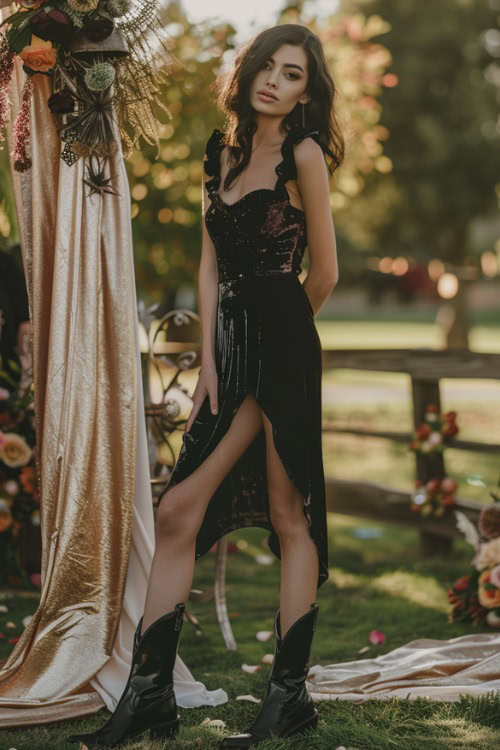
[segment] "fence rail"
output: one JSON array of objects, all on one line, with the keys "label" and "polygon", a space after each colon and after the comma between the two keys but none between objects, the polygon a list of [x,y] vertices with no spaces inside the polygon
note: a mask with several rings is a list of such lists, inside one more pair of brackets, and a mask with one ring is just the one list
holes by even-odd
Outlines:
[{"label": "fence rail", "polygon": [[[368,350],[330,349],[323,351],[323,370],[346,369],[407,373],[411,378],[414,428],[422,424],[427,404],[434,403],[441,412],[440,378],[500,379],[500,354],[481,353],[458,349],[448,350],[416,349],[372,349]],[[441,517],[424,517],[409,510],[411,493],[374,483],[342,480],[326,476],[327,508],[331,511],[411,526],[420,530],[421,547],[424,554],[443,554],[450,551],[455,537],[460,535],[454,514],[448,513]],[[424,454],[416,452],[416,467],[415,478],[425,482],[432,478],[442,478],[446,475],[444,453]],[[382,438],[397,442],[409,442],[412,437],[411,433],[346,427],[331,421],[323,425],[324,432],[339,433]],[[447,445],[456,449],[500,455],[500,444],[453,439]],[[475,523],[484,504],[466,498],[457,498],[457,508],[466,514]]]}]

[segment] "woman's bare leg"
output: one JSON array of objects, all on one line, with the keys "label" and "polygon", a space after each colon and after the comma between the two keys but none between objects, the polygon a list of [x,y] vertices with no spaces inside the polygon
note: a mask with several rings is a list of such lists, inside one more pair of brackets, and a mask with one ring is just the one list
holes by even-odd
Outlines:
[{"label": "woman's bare leg", "polygon": [[173,610],[178,602],[186,602],[191,591],[195,561],[195,544],[209,501],[226,475],[252,442],[262,427],[261,411],[253,395],[247,394],[235,415],[228,430],[217,446],[207,458],[193,473],[167,491],[158,508],[155,532],[156,544],[146,598],[142,632],[157,619],[167,612]]},{"label": "woman's bare leg", "polygon": [[290,626],[301,616],[310,611],[310,605],[316,601],[319,562],[317,546],[309,534],[308,523],[303,510],[303,498],[289,477],[276,450],[272,433],[272,424],[261,409],[266,437],[266,450],[267,480],[270,503],[270,513],[272,524],[280,540],[281,559],[280,614],[281,636],[285,635]]}]

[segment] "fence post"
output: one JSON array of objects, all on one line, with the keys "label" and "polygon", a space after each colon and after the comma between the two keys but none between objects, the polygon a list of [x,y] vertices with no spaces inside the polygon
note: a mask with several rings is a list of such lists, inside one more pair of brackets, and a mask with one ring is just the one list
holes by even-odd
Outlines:
[{"label": "fence post", "polygon": [[[435,404],[441,413],[439,379],[434,381],[420,380],[412,377],[413,411],[414,427],[418,427],[424,419],[426,407],[429,403]],[[416,478],[424,483],[433,478],[442,478],[446,475],[445,471],[444,456],[442,452],[433,452],[427,455],[416,451]],[[420,530],[420,548],[422,556],[433,556],[450,554],[453,548],[453,537],[427,531]]]}]

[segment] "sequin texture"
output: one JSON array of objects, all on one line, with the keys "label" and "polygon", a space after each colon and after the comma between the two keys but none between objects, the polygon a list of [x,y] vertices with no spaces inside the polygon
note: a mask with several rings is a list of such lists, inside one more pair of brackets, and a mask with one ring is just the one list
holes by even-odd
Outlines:
[{"label": "sequin texture", "polygon": [[[281,146],[282,161],[276,167],[277,182],[274,189],[262,188],[250,192],[230,205],[220,197],[220,160],[224,133],[215,129],[207,142],[204,169],[210,179],[205,183],[211,202],[205,216],[206,226],[216,250],[218,269],[218,298],[215,341],[219,412],[212,415],[208,397],[204,401],[188,433],[184,434],[182,448],[160,501],[168,502],[167,490],[191,474],[213,451],[227,431],[245,396],[251,392],[272,424],[275,448],[289,477],[302,495],[310,535],[317,545],[319,561],[318,588],[328,577],[326,506],[322,447],[321,396],[322,352],[311,305],[298,277],[307,243],[305,213],[291,204],[285,183],[297,177],[292,146],[306,137],[317,138],[317,131],[292,129]],[[265,431],[261,429],[255,439],[222,481],[210,501],[196,541],[196,559],[207,552],[225,534],[239,528],[254,526],[269,530],[268,544],[274,555],[281,560],[279,539],[271,523],[267,488]]]}]

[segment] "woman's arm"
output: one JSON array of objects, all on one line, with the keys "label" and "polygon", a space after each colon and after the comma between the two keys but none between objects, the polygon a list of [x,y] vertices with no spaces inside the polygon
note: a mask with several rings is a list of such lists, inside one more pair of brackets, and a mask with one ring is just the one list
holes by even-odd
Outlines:
[{"label": "woman's arm", "polygon": [[305,213],[310,266],[304,285],[315,315],[322,306],[338,282],[338,268],[335,233],[330,203],[328,172],[321,147],[311,138],[305,138],[293,149],[297,171],[297,183]]}]

